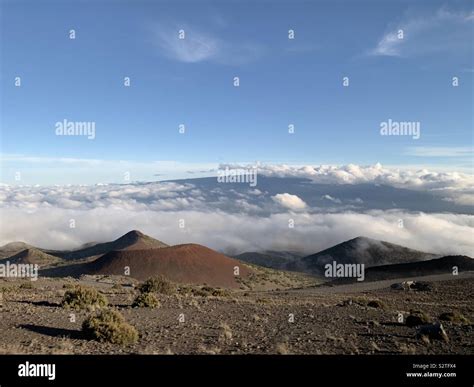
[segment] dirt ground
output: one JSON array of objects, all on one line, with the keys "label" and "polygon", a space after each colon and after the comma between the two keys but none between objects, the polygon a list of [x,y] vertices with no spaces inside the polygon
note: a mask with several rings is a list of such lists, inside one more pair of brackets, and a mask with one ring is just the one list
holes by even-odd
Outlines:
[{"label": "dirt ground", "polygon": [[[390,289],[390,285],[398,280],[329,287],[321,286],[275,291],[232,291],[229,295],[218,297],[175,294],[170,296],[158,295],[161,305],[158,309],[132,308],[131,304],[138,291],[129,283],[108,278],[88,277],[81,280],[44,278],[32,283],[26,280],[0,279],[0,353],[57,354],[119,354],[123,353],[158,354],[419,354],[474,354],[473,336],[474,326],[474,273],[466,273],[457,277],[434,277],[428,279],[431,286],[429,291],[407,291]],[[66,284],[79,283],[99,289],[108,299],[138,331],[140,335],[138,343],[127,346],[102,343],[84,338],[81,332],[81,324],[89,312],[73,312],[60,306]],[[423,311],[435,321],[444,312],[459,312],[470,321],[460,323],[442,321],[450,341],[416,338],[417,327],[407,327],[404,319],[412,309]],[[368,306],[369,301],[380,301],[376,307]]]}]

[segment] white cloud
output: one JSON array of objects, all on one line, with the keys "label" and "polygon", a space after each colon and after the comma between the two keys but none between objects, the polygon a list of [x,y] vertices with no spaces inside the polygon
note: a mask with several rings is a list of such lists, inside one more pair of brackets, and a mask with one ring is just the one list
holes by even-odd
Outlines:
[{"label": "white cloud", "polygon": [[278,194],[273,196],[272,198],[275,202],[288,209],[298,211],[306,208],[307,204],[300,198],[296,195],[294,195],[286,193],[281,193],[283,194]]},{"label": "white cloud", "polygon": [[[331,195],[325,194],[327,195],[323,195],[322,198],[338,204],[341,204],[341,200],[333,197]],[[355,202],[358,202],[356,199]]]},{"label": "white cloud", "polygon": [[[460,254],[473,255],[474,247],[473,237],[474,216],[468,215],[410,213],[398,211],[372,211],[365,213],[290,213],[271,214],[268,218],[235,213],[231,214],[218,211],[203,211],[186,209],[177,211],[161,211],[128,209],[120,207],[99,207],[87,210],[52,208],[42,208],[30,212],[17,208],[1,208],[0,213],[5,225],[1,233],[0,244],[20,240],[45,248],[73,248],[87,242],[112,240],[133,229],[138,229],[169,244],[196,242],[217,249],[238,252],[269,249],[274,250],[295,250],[310,254],[360,235],[383,240],[421,250],[442,254]],[[295,219],[295,228],[288,229],[288,218]],[[69,229],[69,219],[76,219],[76,229]],[[179,219],[185,219],[186,225],[184,229],[179,229]],[[403,219],[405,228],[398,228],[398,219]]]},{"label": "white cloud", "polygon": [[[208,34],[197,31],[188,27],[180,28],[174,28],[156,27],[155,32],[156,42],[164,55],[171,59],[177,60],[183,62],[190,63],[194,63],[208,60],[216,57],[221,49],[219,40]],[[179,40],[178,31],[183,29],[185,33],[185,38]]]},{"label": "white cloud", "polygon": [[400,48],[403,42],[403,40],[399,38],[396,31],[392,31],[387,33],[382,37],[378,43],[376,48],[372,51],[373,55],[397,56],[399,56]]},{"label": "white cloud", "polygon": [[[258,173],[266,176],[307,178],[317,183],[326,184],[359,184],[364,183],[383,184],[399,188],[418,190],[433,190],[460,191],[474,187],[474,176],[470,174],[455,172],[440,172],[423,169],[418,170],[386,168],[378,163],[374,165],[364,166],[352,164],[338,166],[332,165],[320,165],[314,166],[310,165],[298,166],[281,164],[279,165],[258,165]],[[226,167],[244,168],[249,167],[244,165],[233,165],[225,164],[220,167]]]},{"label": "white cloud", "polygon": [[[222,38],[188,25],[171,24],[169,23],[152,27],[156,44],[162,54],[170,59],[186,63],[195,63],[209,61],[222,64],[237,65],[248,63],[259,59],[265,50],[262,46],[253,42],[239,41],[228,41]],[[179,39],[179,32],[181,29],[185,34],[183,39]]]},{"label": "white cloud", "polygon": [[[470,41],[466,37],[472,35],[472,12],[457,12],[442,8],[431,14],[419,15],[411,15],[399,23],[390,25],[386,33],[381,37],[376,46],[369,53],[370,55],[383,56],[410,56],[421,55],[432,52],[441,52],[445,51],[458,52],[462,50],[470,50]],[[401,29],[403,32],[403,39],[399,38],[398,33]]]},{"label": "white cloud", "polygon": [[[474,200],[474,175],[465,173],[436,171],[424,169],[416,169],[386,168],[378,163],[371,166],[363,166],[352,164],[339,166],[329,165],[312,166],[308,165],[301,166],[279,165],[258,165],[258,173],[266,176],[307,178],[316,183],[323,184],[377,184],[418,191],[429,191],[433,194],[458,204],[471,204]],[[243,168],[249,167],[244,165],[235,165],[225,164],[220,167]]]},{"label": "white cloud", "polygon": [[[10,180],[16,184],[13,179],[15,171],[22,170],[22,180],[18,183],[26,185],[22,188],[15,189],[13,185],[0,185],[0,198],[5,197],[9,204],[16,202],[15,195],[40,195],[43,203],[58,204],[50,201],[66,192],[84,203],[92,203],[91,195],[106,195],[101,191],[106,191],[110,202],[113,195],[127,195],[127,200],[132,199],[143,203],[146,194],[150,196],[147,200],[153,200],[153,195],[146,193],[152,191],[155,195],[159,192],[163,197],[167,194],[161,189],[162,185],[142,184],[127,184],[127,190],[121,184],[105,184],[90,186],[71,185],[69,190],[65,185],[52,187],[50,191],[43,192],[41,188],[31,188],[34,184],[42,181],[42,177],[51,178],[54,184],[84,171],[87,181],[106,181],[105,176],[116,181],[123,181],[125,171],[131,171],[131,181],[156,181],[156,172],[160,171],[160,179],[172,179],[189,178],[189,168],[199,171],[191,177],[216,176],[216,164],[191,164],[168,161],[139,162],[123,161],[79,159],[47,159],[8,155],[2,155],[3,179],[10,175]],[[263,164],[257,166],[257,173],[264,176],[277,177],[291,177],[306,178],[318,184],[376,184],[418,191],[428,191],[442,198],[461,204],[470,203],[474,198],[474,175],[466,173],[439,170],[390,168],[378,164],[366,166],[351,164],[338,166],[334,165],[305,165]],[[424,148],[415,150],[421,154],[448,154],[448,152],[464,153],[464,147],[455,150]],[[262,190],[254,189],[247,192],[235,192],[237,196],[249,198],[264,197]],[[219,168],[249,168],[249,165],[239,164],[221,164]],[[222,190],[216,188],[204,194],[224,195]],[[169,194],[176,194],[175,189],[171,189]],[[69,196],[68,199],[75,200]]]}]

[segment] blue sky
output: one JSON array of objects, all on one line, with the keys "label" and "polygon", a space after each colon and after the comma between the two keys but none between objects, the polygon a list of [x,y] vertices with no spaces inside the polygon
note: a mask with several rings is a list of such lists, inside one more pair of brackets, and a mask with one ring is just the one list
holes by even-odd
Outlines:
[{"label": "blue sky", "polygon": [[[44,1],[2,1],[2,66],[1,75],[3,183],[15,183],[14,172],[21,171],[23,184],[120,182],[124,172],[131,171],[133,180],[186,177],[188,171],[204,171],[219,163],[252,162],[302,164],[376,164],[403,166],[422,166],[452,170],[472,171],[473,121],[473,9],[471,1],[328,1],[226,2]],[[417,141],[408,136],[380,136],[380,123],[389,119],[421,123],[421,137]],[[56,136],[54,123],[65,120],[96,122],[96,137],[92,141],[83,136]],[[186,124],[186,134],[178,134],[178,124]],[[405,37],[399,40],[392,38],[400,28]],[[131,87],[124,87],[123,78],[131,77]],[[187,34],[184,40],[177,39],[180,28]],[[295,39],[288,40],[288,29],[295,30]],[[288,134],[288,124],[295,124],[295,134]],[[349,77],[349,87],[342,87],[343,76]],[[452,87],[453,76],[459,77],[459,87]],[[69,39],[70,29],[75,29],[76,39]],[[234,87],[233,79],[240,77],[240,87]],[[21,79],[21,88],[14,85],[18,75]]]}]

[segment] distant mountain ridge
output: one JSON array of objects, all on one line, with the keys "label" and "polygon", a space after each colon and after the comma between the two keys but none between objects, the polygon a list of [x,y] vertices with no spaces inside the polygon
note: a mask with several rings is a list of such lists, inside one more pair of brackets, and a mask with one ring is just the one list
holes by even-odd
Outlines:
[{"label": "distant mountain ridge", "polygon": [[298,263],[299,270],[315,274],[320,274],[324,272],[324,264],[335,262],[345,264],[355,263],[364,264],[366,268],[376,266],[422,261],[438,257],[434,254],[423,252],[388,242],[372,239],[365,237],[356,237],[314,254],[302,258]]},{"label": "distant mountain ridge", "polygon": [[61,262],[61,259],[55,256],[48,254],[37,248],[29,247],[10,257],[4,259],[1,261],[7,261],[7,259],[10,263],[21,264],[36,264],[40,266],[45,266]]},{"label": "distant mountain ridge", "polygon": [[86,246],[76,250],[66,251],[50,251],[50,254],[68,260],[79,259],[87,257],[96,256],[108,253],[112,251],[125,250],[134,250],[150,248],[157,248],[168,247],[168,245],[137,230],[132,230],[115,240],[110,242],[100,243],[94,244],[90,246]]},{"label": "distant mountain ridge", "polygon": [[9,257],[14,255],[22,251],[30,248],[34,248],[34,247],[24,242],[18,241],[14,242],[11,242],[7,244],[0,247],[0,259]]},{"label": "distant mountain ridge", "polygon": [[295,252],[283,251],[263,251],[261,252],[247,252],[234,256],[234,258],[247,263],[278,270],[286,270],[290,271],[296,269],[297,261],[301,259],[303,255],[299,253]]},{"label": "distant mountain ridge", "polygon": [[137,230],[132,230],[113,241],[100,243],[86,243],[77,249],[71,250],[54,250],[35,247],[23,242],[12,242],[0,247],[0,258],[10,258],[24,250],[29,249],[33,249],[37,251],[66,260],[72,260],[98,256],[105,254],[112,251],[121,250],[130,250],[152,248],[168,247],[168,245]]},{"label": "distant mountain ridge", "polygon": [[245,262],[273,269],[302,272],[310,274],[319,275],[324,274],[324,265],[335,261],[342,264],[349,263],[363,263],[366,268],[375,266],[422,261],[439,257],[437,255],[412,249],[392,243],[360,236],[327,248],[314,254],[305,256],[297,253],[268,251],[258,252],[248,252],[233,256],[236,258]]},{"label": "distant mountain ridge", "polygon": [[[9,260],[13,263],[28,263],[37,264],[42,267],[41,274],[47,276],[80,276],[84,274],[117,275],[125,275],[125,267],[130,269],[129,276],[140,279],[162,274],[177,282],[192,283],[204,283],[215,286],[232,287],[239,287],[239,276],[234,276],[234,268],[239,267],[241,279],[251,274],[253,269],[245,264],[251,264],[277,270],[292,271],[318,276],[324,275],[324,266],[334,261],[338,264],[364,264],[367,279],[394,278],[398,276],[426,275],[445,272],[456,263],[463,270],[472,270],[473,260],[465,256],[442,256],[415,250],[388,242],[362,237],[353,238],[311,255],[303,256],[297,252],[285,251],[267,251],[242,253],[233,258],[204,246],[196,244],[186,244],[170,246],[139,231],[133,230],[112,241],[103,243],[86,243],[76,250],[56,251],[37,248],[23,242],[12,242],[0,248],[0,263]],[[4,258],[7,253],[12,254]]]}]

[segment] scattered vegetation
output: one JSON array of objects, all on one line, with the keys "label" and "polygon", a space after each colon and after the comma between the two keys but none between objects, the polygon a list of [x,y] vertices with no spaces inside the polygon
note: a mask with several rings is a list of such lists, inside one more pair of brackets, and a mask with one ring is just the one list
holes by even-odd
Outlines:
[{"label": "scattered vegetation", "polygon": [[167,295],[173,295],[176,291],[176,287],[173,283],[162,276],[150,278],[144,282],[139,286],[139,291],[142,293],[157,293]]},{"label": "scattered vegetation", "polygon": [[6,294],[11,293],[16,289],[12,286],[3,286],[1,287],[0,288],[0,293]]},{"label": "scattered vegetation", "polygon": [[19,288],[22,289],[33,289],[34,287],[30,280],[29,282],[25,282],[20,285]]},{"label": "scattered vegetation", "polygon": [[448,312],[442,313],[439,317],[440,320],[447,321],[455,323],[464,324],[470,324],[470,320],[460,313],[456,311],[452,312]]},{"label": "scattered vegetation", "polygon": [[98,292],[96,289],[79,286],[75,286],[73,289],[66,291],[61,304],[63,307],[77,310],[84,309],[91,309],[100,308],[104,307],[108,305],[108,301],[106,297]]},{"label": "scattered vegetation", "polygon": [[342,302],[337,305],[340,306],[344,306],[353,305],[353,304],[365,307],[369,307],[376,308],[385,309],[387,308],[386,304],[382,301],[377,299],[368,299],[364,297],[357,297],[346,300],[343,300]]},{"label": "scattered vegetation", "polygon": [[133,302],[132,307],[139,307],[156,308],[160,306],[160,303],[155,294],[149,292],[147,293],[141,293],[137,296]]},{"label": "scattered vegetation", "polygon": [[200,286],[180,285],[177,289],[177,293],[181,295],[187,296],[189,295],[197,297],[211,297],[209,296],[218,297],[230,297],[231,293],[228,289],[216,288],[206,285]]},{"label": "scattered vegetation", "polygon": [[83,323],[82,328],[84,334],[90,338],[102,342],[106,342],[114,344],[126,345],[135,344],[138,340],[138,332],[133,326],[127,323],[122,315],[117,311],[113,309],[101,309],[88,317]]},{"label": "scattered vegetation", "polygon": [[195,288],[191,289],[191,294],[195,296],[207,297],[211,296],[218,297],[228,297],[230,296],[230,292],[228,290],[219,288],[215,288],[208,286],[204,286],[200,288]]}]

